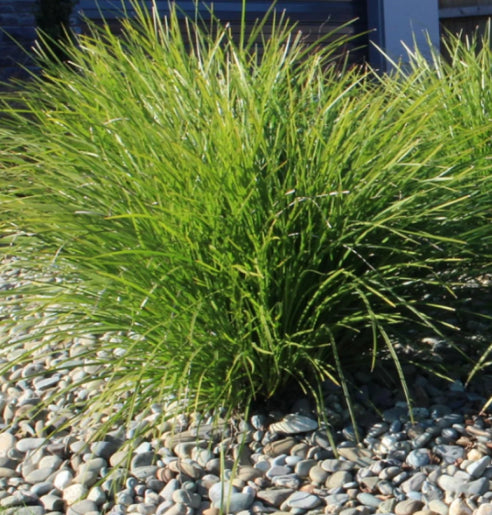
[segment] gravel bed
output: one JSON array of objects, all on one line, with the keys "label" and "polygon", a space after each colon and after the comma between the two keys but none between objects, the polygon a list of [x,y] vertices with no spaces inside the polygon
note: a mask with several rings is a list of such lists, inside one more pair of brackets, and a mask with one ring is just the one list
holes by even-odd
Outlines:
[{"label": "gravel bed", "polygon": [[[364,515],[389,512],[398,515],[492,515],[492,416],[479,411],[492,393],[492,377],[484,375],[467,389],[460,380],[449,383],[409,365],[405,368],[415,403],[413,423],[396,384],[377,375],[355,374],[354,379],[360,386],[355,399],[360,427],[353,428],[338,388],[325,384],[325,420],[320,423],[310,399],[297,396],[285,402],[281,409],[263,409],[246,418],[177,414],[161,422],[162,413],[172,413],[173,405],[155,402],[145,414],[137,414],[126,426],[115,426],[97,438],[93,424],[69,423],[104,385],[96,379],[99,369],[85,357],[96,339],[91,335],[75,338],[49,357],[36,351],[36,345],[21,331],[0,324],[0,336],[10,340],[9,352],[0,352],[0,363],[8,362],[27,350],[33,353],[28,365],[17,365],[0,377],[0,511],[5,514],[28,515],[91,514],[142,515],[295,514],[319,514]],[[16,281],[30,279],[14,268],[0,280],[1,289],[11,289]],[[80,360],[80,366],[68,372],[56,371],[56,359]],[[437,350],[453,351],[447,342],[427,336],[418,345],[430,345]],[[472,339],[489,330],[474,319],[464,338]],[[0,320],[16,316],[4,307]],[[330,444],[329,427],[337,447]],[[487,309],[488,299],[482,299],[481,308]],[[368,407],[370,403],[379,408],[379,413]],[[64,388],[67,394],[55,397]]]}]

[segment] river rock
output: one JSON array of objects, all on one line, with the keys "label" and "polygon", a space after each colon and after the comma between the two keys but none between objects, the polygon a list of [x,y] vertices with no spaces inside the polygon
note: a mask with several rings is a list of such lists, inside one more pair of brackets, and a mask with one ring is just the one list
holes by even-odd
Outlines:
[{"label": "river rock", "polygon": [[324,470],[324,469],[317,465],[314,465],[309,471],[309,477],[312,482],[318,485],[319,485],[325,482],[328,477],[328,472]]},{"label": "river rock", "polygon": [[355,464],[351,461],[346,461],[335,459],[325,459],[320,464],[321,468],[326,471],[332,473],[340,470],[351,471],[355,469]]},{"label": "river rock", "polygon": [[39,448],[46,443],[46,438],[27,437],[21,439],[16,442],[15,447],[19,452],[25,453]]},{"label": "river rock", "polygon": [[424,507],[424,503],[419,500],[408,499],[397,503],[394,509],[395,515],[413,515],[417,511]]},{"label": "river rock", "polygon": [[208,492],[208,496],[210,500],[214,503],[218,503],[224,498],[226,498],[233,493],[237,493],[237,488],[230,483],[226,482],[220,482],[213,484],[210,488]]},{"label": "river rock", "polygon": [[429,450],[420,448],[410,451],[405,460],[407,464],[413,468],[419,468],[429,464],[430,462],[430,454]]},{"label": "river rock", "polygon": [[337,508],[345,504],[349,499],[349,495],[345,493],[341,493],[337,494],[332,494],[325,497],[324,496],[324,500],[328,507],[332,507]]},{"label": "river rock", "polygon": [[363,492],[356,495],[358,501],[362,504],[371,508],[378,508],[382,501],[382,500],[375,496],[371,494]]},{"label": "river rock", "polygon": [[264,502],[269,505],[279,508],[284,501],[293,493],[293,490],[288,488],[270,488],[265,490],[259,490],[256,497],[260,500]]},{"label": "river rock", "polygon": [[472,510],[462,499],[458,498],[454,500],[450,503],[448,515],[472,515],[473,511]]},{"label": "river rock", "polygon": [[69,507],[67,511],[67,515],[87,515],[90,513],[97,514],[99,513],[99,509],[96,503],[92,501],[88,500],[82,500],[73,504]]},{"label": "river rock", "polygon": [[296,441],[293,437],[289,437],[269,443],[264,447],[264,451],[266,455],[273,457],[283,454],[287,454],[292,448],[295,445]]},{"label": "river rock", "polygon": [[35,505],[34,506],[30,506],[11,508],[15,511],[9,511],[12,509],[5,510],[5,515],[45,515],[45,510],[43,506]]},{"label": "river rock", "polygon": [[475,515],[492,515],[492,504],[488,503],[486,504],[481,504],[477,509],[474,514]]},{"label": "river rock", "polygon": [[445,463],[452,464],[459,460],[463,458],[465,451],[463,447],[456,445],[450,445],[440,444],[442,445],[437,445],[433,447],[433,452],[442,458]]},{"label": "river rock", "polygon": [[371,459],[372,453],[366,449],[361,448],[349,447],[339,447],[337,450],[338,454],[343,457],[347,460],[356,464],[361,467],[370,466],[374,460]]},{"label": "river rock", "polygon": [[16,440],[15,436],[11,433],[7,431],[0,433],[0,457],[7,456],[7,455],[11,449],[15,448]]},{"label": "river rock", "polygon": [[54,486],[59,490],[63,490],[66,487],[72,482],[74,475],[72,471],[67,469],[62,469],[64,470],[59,471],[56,475],[53,482]]},{"label": "river rock", "polygon": [[37,469],[33,470],[24,476],[25,483],[34,484],[39,483],[44,481],[50,477],[54,472],[49,468],[44,467]]},{"label": "river rock", "polygon": [[274,432],[286,434],[296,434],[300,433],[313,431],[318,428],[318,423],[314,420],[305,416],[300,415],[296,414],[289,414],[284,417],[281,421],[274,423],[270,425],[269,430]]},{"label": "river rock", "polygon": [[78,484],[74,484],[64,488],[62,492],[62,496],[65,501],[69,506],[77,502],[87,495],[88,489],[84,485]]},{"label": "river rock", "polygon": [[346,483],[350,482],[353,478],[351,473],[347,471],[337,471],[330,475],[326,480],[325,485],[328,490],[335,489],[342,487]]},{"label": "river rock", "polygon": [[479,478],[484,472],[487,467],[489,467],[491,460],[490,456],[483,456],[483,457],[471,463],[466,467],[466,471],[470,474],[471,477],[475,478]]},{"label": "river rock", "polygon": [[220,508],[226,508],[227,513],[235,514],[244,510],[248,510],[252,503],[253,503],[254,497],[251,493],[236,492],[232,492],[229,496],[225,496],[222,500],[215,501],[213,504],[213,507]]},{"label": "river rock", "polygon": [[286,499],[284,504],[288,507],[292,509],[312,510],[320,505],[322,501],[317,495],[310,494],[306,492],[299,491],[293,493]]},{"label": "river rock", "polygon": [[437,480],[437,484],[444,492],[448,492],[453,494],[457,493],[461,493],[464,489],[466,483],[464,479],[459,478],[445,474],[441,474]]},{"label": "river rock", "polygon": [[479,496],[485,494],[489,489],[489,481],[487,477],[483,477],[466,483],[463,489],[463,493],[468,496]]},{"label": "river rock", "polygon": [[193,492],[188,491],[182,488],[181,488],[174,491],[172,495],[172,500],[176,503],[181,503],[186,505],[193,509],[197,509],[200,505],[201,501],[201,496]]}]

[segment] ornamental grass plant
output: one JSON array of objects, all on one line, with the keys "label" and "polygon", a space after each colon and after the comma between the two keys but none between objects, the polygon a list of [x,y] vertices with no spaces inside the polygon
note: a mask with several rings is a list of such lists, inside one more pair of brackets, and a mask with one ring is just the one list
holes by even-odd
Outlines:
[{"label": "ornamental grass plant", "polygon": [[[347,41],[343,35],[323,45],[307,47],[293,26],[281,17],[271,17],[274,27],[270,39],[262,37],[262,23],[236,41],[229,28],[217,25],[209,32],[191,20],[184,24],[174,9],[166,19],[135,6],[137,19],[123,21],[122,35],[115,36],[106,25],[79,36],[76,45],[67,49],[70,64],[47,62],[42,77],[31,80],[14,104],[4,98],[0,123],[2,252],[5,258],[15,256],[15,267],[29,271],[34,280],[2,295],[2,304],[16,313],[1,322],[19,334],[16,342],[35,337],[35,352],[54,353],[77,337],[91,335],[93,343],[85,356],[103,367],[96,378],[106,386],[88,407],[95,412],[120,401],[115,420],[146,410],[152,403],[176,398],[183,410],[249,409],[254,403],[278,398],[294,383],[321,401],[321,384],[327,380],[340,385],[348,399],[347,371],[352,367],[374,368],[382,353],[391,356],[409,403],[410,398],[392,335],[405,322],[440,333],[448,306],[438,306],[428,291],[449,291],[462,277],[481,272],[490,262],[490,189],[489,115],[469,127],[460,93],[480,103],[483,93],[471,89],[467,66],[442,65],[448,79],[440,80],[438,69],[416,58],[413,71],[378,80],[373,72],[341,65],[335,59]],[[56,363],[58,370],[71,370],[78,363],[69,357]],[[19,353],[5,368],[29,361],[31,353]],[[0,344],[7,354],[14,344],[7,331]],[[442,88],[450,88],[449,102],[443,106]],[[491,68],[481,70],[490,80]]]},{"label": "ornamental grass plant", "polygon": [[[421,138],[434,137],[436,133],[441,136],[443,148],[451,155],[458,155],[463,164],[468,160],[470,169],[479,175],[473,190],[477,200],[474,213],[469,219],[470,230],[464,237],[468,245],[479,258],[479,266],[464,270],[464,277],[469,279],[480,273],[488,274],[480,289],[473,293],[478,299],[490,297],[490,274],[492,270],[492,217],[489,162],[491,157],[492,72],[492,50],[491,26],[489,21],[483,29],[470,35],[447,33],[443,36],[441,52],[430,46],[431,59],[426,59],[418,48],[408,52],[408,65],[404,67],[395,64],[395,74],[379,76],[384,90],[394,95],[404,95],[409,106],[419,101],[437,102],[430,121],[421,133]],[[483,338],[489,342],[486,350],[477,348],[479,355],[466,379],[467,384],[481,370],[491,368],[490,355],[492,351],[491,330],[486,330]],[[492,313],[490,305],[478,312],[474,311],[474,303],[469,300],[462,306],[455,302],[455,307],[460,307],[462,313],[468,313],[476,317],[482,327],[491,327]],[[458,290],[464,286],[459,280],[454,289]],[[487,404],[492,403],[492,396]]]}]

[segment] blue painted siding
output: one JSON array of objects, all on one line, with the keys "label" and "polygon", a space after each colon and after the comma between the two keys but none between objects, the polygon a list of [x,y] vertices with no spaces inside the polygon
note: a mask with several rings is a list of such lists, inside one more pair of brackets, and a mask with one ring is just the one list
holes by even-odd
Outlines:
[{"label": "blue painted siding", "polygon": [[[357,20],[349,26],[343,29],[343,33],[354,34],[360,34],[367,31],[367,0],[340,0],[336,1],[322,0],[279,0],[275,5],[275,11],[284,12],[291,21],[296,23],[298,27],[306,36],[308,40],[314,41],[324,34],[352,20]],[[123,10],[121,0],[79,0],[78,10],[81,14],[94,21],[99,21],[103,17],[107,20],[114,20],[122,16]],[[241,0],[233,1],[219,1],[210,2],[200,2],[198,6],[199,16],[206,20],[210,17],[209,7],[212,3],[214,15],[223,22],[229,22],[233,28],[240,25],[242,6]],[[253,23],[257,20],[262,18],[271,6],[271,1],[267,0],[259,1],[246,1],[246,15],[247,23]],[[351,61],[360,61],[367,60],[368,48],[368,36],[364,35],[357,39],[347,50],[351,50]],[[193,1],[176,0],[176,7],[186,15],[193,17],[196,13],[197,3]],[[156,0],[157,9],[163,16],[169,13],[169,5],[168,0]],[[127,1],[125,5],[128,15],[132,14],[131,4]],[[152,5],[151,0],[146,0],[145,5],[150,9]]]}]

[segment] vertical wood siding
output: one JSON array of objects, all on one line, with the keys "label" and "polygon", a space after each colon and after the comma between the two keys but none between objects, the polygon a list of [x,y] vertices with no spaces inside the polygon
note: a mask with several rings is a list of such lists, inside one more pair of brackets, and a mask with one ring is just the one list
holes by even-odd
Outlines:
[{"label": "vertical wood siding", "polygon": [[467,7],[488,6],[492,6],[492,0],[439,0],[439,8],[462,7]]},{"label": "vertical wood siding", "polygon": [[457,34],[461,34],[462,38],[469,36],[477,30],[482,34],[485,32],[486,26],[492,16],[492,0],[439,0],[440,24],[441,33],[445,38],[447,33]]},{"label": "vertical wood siding", "polygon": [[6,81],[12,78],[23,78],[27,75],[22,66],[29,66],[33,62],[25,52],[30,50],[35,40],[35,21],[33,12],[34,4],[34,0],[0,0],[0,26],[2,30],[0,32],[0,81]]},{"label": "vertical wood siding", "polygon": [[[312,42],[328,32],[352,20],[357,20],[341,31],[346,34],[357,35],[367,31],[367,17],[366,0],[341,0],[335,1],[319,0],[305,1],[291,0],[281,0],[276,3],[276,12],[284,12],[289,19],[297,24],[297,28],[302,31],[308,41]],[[101,22],[102,15],[110,24],[114,24],[116,19],[121,18],[122,14],[122,3],[117,0],[99,0],[96,5],[95,0],[80,0],[78,6],[79,11],[82,15],[95,22]],[[241,15],[242,4],[241,0],[233,1],[219,1],[213,2],[213,11],[215,16],[223,22],[227,22],[231,24],[233,30],[239,30]],[[367,58],[367,35],[361,35],[345,49],[350,52],[349,59],[353,62],[364,62]],[[252,24],[257,20],[262,18],[268,10],[271,4],[269,0],[255,1],[248,0],[246,4],[247,8],[247,23]],[[190,17],[195,15],[196,3],[192,1],[177,0],[176,4],[181,11]],[[156,4],[160,14],[164,16],[169,13],[168,0],[156,0]],[[202,1],[199,5],[199,14],[205,20],[210,19],[210,12]],[[132,14],[129,1],[128,3],[128,15]],[[152,2],[146,1],[146,5],[150,8]]]}]

